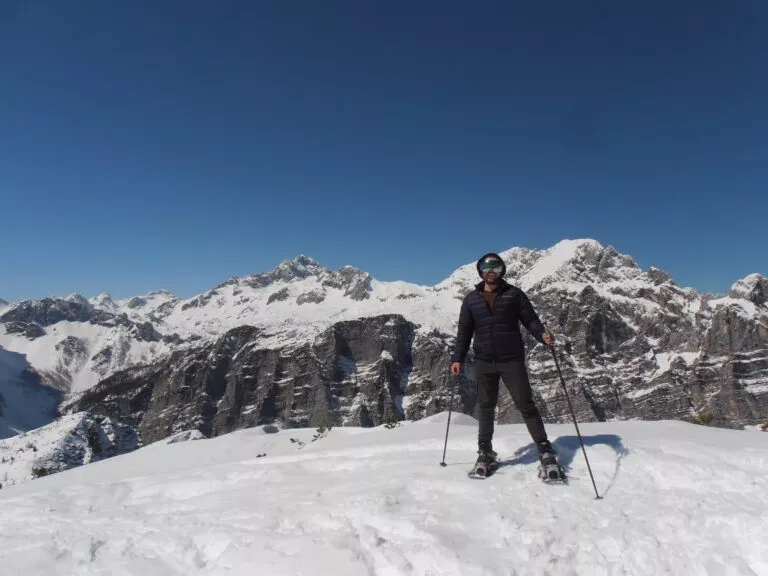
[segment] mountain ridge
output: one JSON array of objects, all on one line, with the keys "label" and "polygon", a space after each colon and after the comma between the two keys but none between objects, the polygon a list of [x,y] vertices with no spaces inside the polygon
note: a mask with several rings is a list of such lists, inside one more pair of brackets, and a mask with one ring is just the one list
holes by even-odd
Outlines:
[{"label": "mountain ridge", "polygon": [[[448,384],[439,367],[454,335],[461,299],[479,280],[474,262],[463,264],[436,285],[426,286],[401,281],[383,282],[348,264],[333,271],[303,253],[266,272],[233,277],[198,295],[183,300],[167,290],[153,290],[144,295],[114,300],[106,292],[88,299],[79,294],[15,303],[0,314],[0,346],[25,355],[42,380],[66,393],[69,408],[97,384],[133,367],[154,366],[172,380],[172,358],[199,356],[201,350],[212,350],[232,331],[246,325],[257,329],[247,349],[273,351],[279,358],[294,350],[305,350],[306,358],[289,369],[319,370],[331,360],[310,361],[318,346],[327,352],[326,338],[369,338],[358,346],[372,367],[387,372],[379,354],[390,354],[405,385],[388,380],[393,402],[407,407],[377,407],[378,416],[362,418],[373,423],[379,418],[423,417],[443,401],[439,390]],[[564,366],[569,375],[594,392],[584,399],[583,414],[588,418],[666,415],[676,417],[701,410],[715,383],[723,380],[743,382],[740,393],[755,390],[762,399],[763,379],[768,373],[768,353],[763,354],[768,336],[767,282],[761,274],[752,274],[733,283],[729,296],[717,298],[678,286],[667,273],[653,266],[643,270],[633,258],[593,239],[564,240],[545,250],[514,247],[500,253],[508,266],[507,280],[525,289],[571,360]],[[707,383],[666,399],[656,411],[637,407],[647,390],[674,390],[689,378]],[[375,345],[375,339],[387,333],[392,314],[403,329],[386,337],[409,340],[410,352]],[[531,367],[549,383],[552,376],[545,356],[528,337]],[[732,365],[738,359],[737,374],[699,377],[693,373],[709,360],[716,371]],[[344,351],[335,350],[331,364],[359,366]],[[720,411],[742,422],[745,408],[738,402]],[[601,399],[608,381],[622,400]],[[470,389],[464,399],[466,411],[472,409],[474,400]],[[420,390],[417,401],[400,390]],[[501,416],[514,418],[514,411],[506,405]],[[356,408],[343,417],[361,418]],[[311,402],[304,407],[310,412],[318,410]],[[341,367],[335,381],[344,382]],[[738,360],[744,352],[752,363]],[[343,385],[346,395],[355,390]]]}]

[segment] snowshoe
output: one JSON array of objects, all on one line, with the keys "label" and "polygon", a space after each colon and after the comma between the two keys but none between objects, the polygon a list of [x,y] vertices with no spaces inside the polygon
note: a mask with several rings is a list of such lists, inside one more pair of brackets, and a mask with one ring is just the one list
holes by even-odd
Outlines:
[{"label": "snowshoe", "polygon": [[567,480],[566,474],[557,460],[556,453],[553,450],[542,453],[540,457],[539,478],[543,479],[546,482],[563,482]]},{"label": "snowshoe", "polygon": [[484,479],[490,476],[498,469],[499,465],[497,458],[497,453],[492,450],[478,450],[478,457],[473,468],[469,471],[468,476],[475,479]]}]

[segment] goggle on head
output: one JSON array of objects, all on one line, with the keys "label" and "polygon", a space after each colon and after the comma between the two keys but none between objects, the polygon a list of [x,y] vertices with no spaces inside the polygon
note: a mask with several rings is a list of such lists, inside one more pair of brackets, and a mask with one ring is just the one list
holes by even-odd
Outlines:
[{"label": "goggle on head", "polygon": [[490,258],[484,260],[480,265],[480,270],[482,274],[492,271],[498,275],[500,275],[503,269],[503,265],[502,262],[494,258]]}]

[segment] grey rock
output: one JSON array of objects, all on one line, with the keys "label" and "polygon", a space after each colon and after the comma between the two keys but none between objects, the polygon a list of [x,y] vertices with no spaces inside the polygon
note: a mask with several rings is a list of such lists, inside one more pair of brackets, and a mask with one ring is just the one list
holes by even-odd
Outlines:
[{"label": "grey rock", "polygon": [[[425,339],[414,356],[414,325],[396,314],[334,324],[312,342],[289,349],[275,350],[258,348],[260,330],[245,326],[230,331],[214,344],[176,353],[159,367],[124,371],[114,375],[83,395],[71,409],[93,411],[137,427],[144,441],[151,442],[193,427],[207,436],[214,436],[241,428],[279,423],[286,427],[332,425],[372,426],[433,413],[445,405],[447,340]],[[457,399],[475,402],[468,382]],[[409,403],[407,415],[403,401],[411,393],[419,398]],[[414,391],[407,390],[410,381]]]},{"label": "grey rock", "polygon": [[256,288],[261,288],[269,286],[277,282],[289,282],[293,280],[306,278],[310,276],[315,276],[321,274],[325,269],[318,264],[315,260],[307,256],[300,255],[292,259],[283,261],[270,272],[246,276],[239,278],[233,278],[217,286],[217,288],[234,284],[240,284]]},{"label": "grey rock", "polygon": [[184,339],[180,337],[177,333],[174,333],[169,335],[167,334],[162,336],[162,340],[164,343],[178,346],[180,344],[184,342]]},{"label": "grey rock", "polygon": [[325,300],[326,296],[326,292],[323,290],[312,290],[312,291],[304,293],[298,296],[296,301],[298,305],[301,305],[309,303],[319,303]]},{"label": "grey rock", "polygon": [[69,336],[55,344],[55,350],[59,353],[60,372],[66,371],[67,378],[72,373],[80,370],[87,360],[88,352],[88,345],[82,340],[73,336]]},{"label": "grey rock", "polygon": [[764,306],[768,300],[768,279],[759,274],[753,274],[734,283],[729,292],[730,297],[735,298],[743,298],[748,300],[758,306]]},{"label": "grey rock", "polygon": [[650,278],[653,284],[658,286],[663,284],[672,282],[671,277],[664,271],[654,267],[650,267],[647,272],[648,277]]},{"label": "grey rock", "polygon": [[147,303],[146,299],[139,297],[132,297],[127,304],[127,308],[135,309],[146,305]]},{"label": "grey rock", "polygon": [[135,336],[137,340],[149,342],[158,341],[162,340],[162,336],[157,332],[155,330],[151,322],[143,322],[135,325]]},{"label": "grey rock", "polygon": [[27,324],[37,324],[46,327],[61,321],[80,322],[89,322],[93,313],[93,306],[81,297],[75,296],[67,299],[59,298],[47,298],[40,300],[30,300],[22,301],[3,313],[0,317],[0,322],[19,322]]},{"label": "grey rock", "polygon": [[183,312],[191,308],[198,308],[203,307],[209,303],[213,297],[220,293],[215,289],[214,290],[210,290],[194,298],[189,301],[184,303],[181,308]]},{"label": "grey rock", "polygon": [[354,300],[359,301],[368,299],[370,296],[372,278],[369,274],[351,266],[344,266],[335,272],[327,271],[323,276],[321,282],[323,286],[336,289],[344,290],[344,295],[349,297]]},{"label": "grey rock", "polygon": [[5,323],[6,334],[19,334],[30,340],[33,340],[43,336],[47,333],[41,326],[34,322],[30,323],[18,321],[9,321]]},{"label": "grey rock", "polygon": [[289,292],[287,288],[283,288],[273,293],[269,296],[267,301],[267,305],[280,301],[284,301],[289,298]]}]

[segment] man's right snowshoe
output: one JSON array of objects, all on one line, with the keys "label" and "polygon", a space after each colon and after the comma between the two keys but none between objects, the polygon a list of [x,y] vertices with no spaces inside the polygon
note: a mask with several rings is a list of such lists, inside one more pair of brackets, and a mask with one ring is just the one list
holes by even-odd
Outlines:
[{"label": "man's right snowshoe", "polygon": [[555,452],[550,447],[550,449],[540,454],[539,478],[540,478],[546,482],[563,482],[567,481],[567,477],[564,471],[558,461]]},{"label": "man's right snowshoe", "polygon": [[484,479],[492,475],[499,467],[498,457],[497,453],[492,450],[478,450],[478,457],[473,468],[469,471],[468,476],[475,479]]}]

